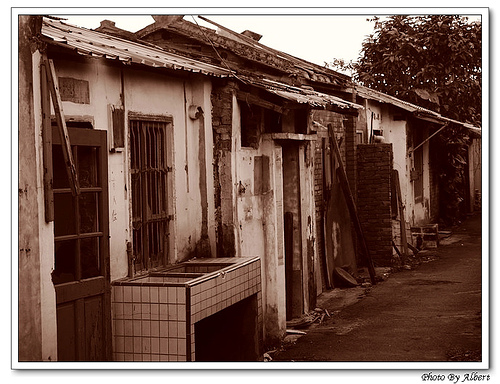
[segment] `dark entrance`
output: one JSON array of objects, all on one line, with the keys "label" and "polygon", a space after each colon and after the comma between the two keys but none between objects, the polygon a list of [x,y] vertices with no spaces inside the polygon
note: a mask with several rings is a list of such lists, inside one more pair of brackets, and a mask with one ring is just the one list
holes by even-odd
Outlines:
[{"label": "dark entrance", "polygon": [[283,195],[285,238],[285,269],[286,291],[286,316],[287,320],[297,317],[300,317],[303,313],[303,272],[302,261],[301,212],[301,205],[299,167],[299,148],[297,143],[289,142],[282,143],[283,163]]},{"label": "dark entrance", "polygon": [[253,295],[239,302],[196,323],[195,326],[195,361],[200,362],[257,361],[259,357],[258,344],[258,306],[257,295]]}]

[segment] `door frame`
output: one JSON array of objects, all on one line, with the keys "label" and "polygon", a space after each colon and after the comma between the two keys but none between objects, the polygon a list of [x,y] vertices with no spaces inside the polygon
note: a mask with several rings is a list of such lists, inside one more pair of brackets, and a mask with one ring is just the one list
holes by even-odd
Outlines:
[{"label": "door frame", "polygon": [[[80,315],[84,313],[85,299],[97,296],[102,296],[102,341],[103,361],[112,361],[111,294],[110,271],[109,238],[109,216],[107,138],[107,131],[83,128],[67,128],[72,146],[90,146],[98,148],[97,161],[98,173],[100,180],[100,188],[95,188],[101,197],[99,201],[101,206],[98,221],[100,234],[97,238],[99,239],[100,271],[100,276],[83,279],[54,285],[56,296],[56,308],[60,308],[63,303],[75,301],[75,341],[76,361],[87,361],[85,354],[86,347],[84,319]],[[62,145],[62,141],[57,127],[52,127],[52,135],[53,145]],[[58,309],[55,311],[57,317]],[[59,332],[59,325],[56,326]]]}]

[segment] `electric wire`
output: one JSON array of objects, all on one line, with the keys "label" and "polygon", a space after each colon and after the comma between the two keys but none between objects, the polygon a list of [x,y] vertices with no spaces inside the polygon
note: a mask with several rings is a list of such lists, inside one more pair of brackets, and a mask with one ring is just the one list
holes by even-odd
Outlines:
[{"label": "electric wire", "polygon": [[231,71],[234,77],[240,81],[245,84],[248,84],[248,82],[242,79],[237,76],[236,71],[233,70],[222,57],[215,46],[211,39],[209,37],[201,27],[193,15],[190,16],[194,19],[193,20],[200,30],[206,39],[210,44],[217,55],[221,61],[227,68],[227,69]]}]

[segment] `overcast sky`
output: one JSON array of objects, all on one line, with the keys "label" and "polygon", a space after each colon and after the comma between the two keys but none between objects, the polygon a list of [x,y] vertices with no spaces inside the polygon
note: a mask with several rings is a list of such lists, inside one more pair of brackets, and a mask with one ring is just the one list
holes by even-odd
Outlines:
[{"label": "overcast sky", "polygon": [[[253,8],[245,12],[240,9],[197,9],[189,8],[190,13],[182,13],[188,21],[195,22],[192,15],[201,15],[236,32],[242,32],[247,29],[262,35],[261,43],[270,47],[311,62],[321,65],[331,62],[335,59],[342,59],[346,61],[355,61],[358,57],[362,47],[363,40],[374,31],[374,23],[366,20],[376,15],[401,13],[401,9],[377,9],[361,8],[351,9],[321,8],[303,8],[299,10],[288,8],[279,8],[272,11]],[[119,15],[125,10],[117,8],[108,13],[102,13],[91,15],[89,10],[75,11],[71,15],[65,14],[68,18],[67,22],[82,27],[93,29],[99,26],[101,20],[107,19],[115,21],[117,27],[135,32],[154,22],[150,14],[154,14],[154,9],[136,10],[134,15]],[[196,21],[201,25],[216,29],[217,27],[203,21],[196,17]],[[158,13],[168,14],[167,11],[178,9],[163,8]],[[438,9],[432,9],[432,13],[440,13]],[[407,7],[404,13],[412,11]],[[419,9],[420,15],[426,9]]]},{"label": "overcast sky", "polygon": [[[363,39],[373,32],[374,23],[366,21],[371,15],[362,16],[306,15],[260,15],[254,16],[244,15],[221,16],[204,14],[205,17],[236,32],[242,32],[247,29],[262,35],[260,42],[265,45],[317,64],[322,65],[326,62],[331,62],[334,58],[348,60],[356,60],[360,52]],[[69,23],[88,28],[95,28],[99,26],[101,20],[108,19],[115,21],[117,27],[135,32],[155,21],[149,16],[123,16],[113,15],[91,16],[75,16],[67,18]],[[203,21],[196,17],[196,23],[216,29],[217,27]],[[184,18],[191,22],[195,22],[192,16],[188,15]]]}]

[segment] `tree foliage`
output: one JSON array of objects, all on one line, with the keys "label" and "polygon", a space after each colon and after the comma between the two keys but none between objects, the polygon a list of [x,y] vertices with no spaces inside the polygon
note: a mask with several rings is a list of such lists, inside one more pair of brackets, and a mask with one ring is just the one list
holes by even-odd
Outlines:
[{"label": "tree foliage", "polygon": [[[481,86],[482,30],[481,23],[471,22],[465,17],[450,15],[411,16],[397,15],[381,19],[376,17],[371,20],[375,22],[374,32],[363,42],[361,54],[357,62],[346,63],[341,60],[333,61],[332,66],[352,72],[355,81],[370,88],[437,112],[446,117],[481,127]],[[440,206],[441,218],[445,224],[452,225],[460,219],[464,211],[467,191],[465,180],[468,137],[467,130],[455,128],[443,130],[438,139],[440,148],[439,154]]]},{"label": "tree foliage", "polygon": [[375,31],[363,43],[361,54],[357,62],[353,64],[354,80],[368,87],[435,111],[447,117],[481,126],[481,58],[482,50],[481,23],[471,22],[465,17],[449,15],[412,16],[396,15],[383,20],[376,18],[372,19],[375,23]]}]

